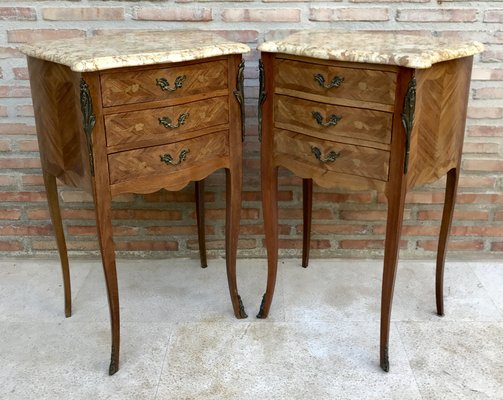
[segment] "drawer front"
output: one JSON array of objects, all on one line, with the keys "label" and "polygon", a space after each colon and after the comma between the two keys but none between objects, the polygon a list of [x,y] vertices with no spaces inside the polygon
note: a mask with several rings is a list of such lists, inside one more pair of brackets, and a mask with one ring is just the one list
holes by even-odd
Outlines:
[{"label": "drawer front", "polygon": [[123,113],[113,114],[105,116],[105,122],[107,142],[107,146],[112,146],[158,139],[173,139],[187,132],[229,123],[228,96],[224,96],[175,106]]},{"label": "drawer front", "polygon": [[364,140],[387,144],[391,143],[392,119],[392,113],[350,107],[338,106],[304,100],[287,96],[276,95],[275,108],[275,126],[281,128],[309,134],[324,139],[335,140],[339,137],[344,137]]},{"label": "drawer front", "polygon": [[396,80],[396,74],[391,72],[314,64],[298,61],[277,59],[275,69],[275,79],[277,87],[336,98],[372,102],[390,105],[394,104]]},{"label": "drawer front", "polygon": [[318,174],[322,174],[326,171],[338,172],[348,174],[386,181],[388,180],[389,162],[389,152],[362,146],[358,146],[329,141],[321,140],[304,135],[286,131],[276,130],[274,137],[274,154],[276,159],[281,158],[291,159],[303,163],[306,167],[315,170]]},{"label": "drawer front", "polygon": [[222,60],[184,66],[112,73],[102,73],[101,78],[103,104],[105,107],[126,104],[171,99],[204,93],[209,93],[216,90],[227,88],[227,60]]},{"label": "drawer front", "polygon": [[111,184],[115,184],[141,178],[151,178],[158,176],[185,172],[189,174],[192,167],[200,166],[213,161],[218,161],[229,156],[228,135],[227,131],[222,131],[217,133],[204,136],[167,145],[155,146],[116,153],[108,155],[109,161],[110,178]]}]

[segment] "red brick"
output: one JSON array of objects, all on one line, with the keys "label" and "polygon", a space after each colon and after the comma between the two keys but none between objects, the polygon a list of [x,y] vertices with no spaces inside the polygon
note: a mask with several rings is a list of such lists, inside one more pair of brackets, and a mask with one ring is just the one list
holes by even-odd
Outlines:
[{"label": "red brick", "polygon": [[503,116],[503,108],[499,107],[475,107],[471,106],[473,107],[468,107],[467,117],[473,119],[501,119]]},{"label": "red brick", "polygon": [[475,143],[469,142],[465,142],[463,146],[463,154],[472,153],[491,154],[495,153],[499,153],[499,145],[498,143],[480,142]]},{"label": "red brick", "polygon": [[182,220],[182,215],[181,211],[175,210],[137,209],[112,209],[112,219],[145,220]]},{"label": "red brick", "polygon": [[25,86],[24,86],[23,86],[2,85],[1,87],[0,85],[0,98],[22,98],[26,97],[27,98],[31,97],[31,92],[29,87]]},{"label": "red brick", "polygon": [[402,235],[407,236],[438,236],[440,231],[440,226],[430,225],[421,225],[411,226],[407,225],[402,227]]},{"label": "red brick", "polygon": [[503,126],[482,125],[471,126],[467,127],[467,132],[469,136],[482,137],[503,137]]},{"label": "red brick", "polygon": [[20,105],[16,106],[16,115],[19,117],[33,117],[34,115],[33,106],[29,105]]},{"label": "red brick", "polygon": [[[262,192],[260,191],[243,191],[242,196],[242,200],[245,201],[261,201],[262,199]],[[293,192],[291,191],[278,191],[278,201],[292,201],[293,199]]]},{"label": "red brick", "polygon": [[[174,226],[160,226],[144,227],[146,234],[151,235],[197,235],[197,225],[186,225],[182,226],[176,225]],[[214,227],[206,224],[205,227],[205,233],[208,235],[214,235]]]},{"label": "red brick", "polygon": [[46,197],[45,193],[39,192],[35,192],[17,191],[15,192],[0,192],[0,202],[35,202],[46,201]]},{"label": "red brick", "polygon": [[477,19],[477,10],[473,9],[399,9],[397,11],[396,20],[403,22],[475,22]]},{"label": "red brick", "polygon": [[0,20],[15,21],[36,21],[36,13],[35,9],[27,7],[0,7]]},{"label": "red brick", "polygon": [[495,172],[499,172],[503,171],[503,160],[485,159],[479,160],[467,159],[462,161],[463,170],[472,171]]},{"label": "red brick", "polygon": [[[448,240],[448,250],[455,251],[479,251],[484,249],[484,245],[483,241],[479,240]],[[437,251],[438,245],[438,240],[429,240],[421,241],[423,240],[417,242],[417,247],[424,250],[429,251]]]},{"label": "red brick", "polygon": [[30,175],[26,174],[21,177],[22,184],[28,186],[41,186],[44,184],[42,175]]},{"label": "red brick", "polygon": [[0,251],[6,251],[4,252],[13,251],[18,251],[23,250],[23,246],[21,242],[13,240],[8,240],[10,241],[0,241]]},{"label": "red brick", "polygon": [[503,10],[501,9],[494,9],[492,10],[488,10],[484,12],[484,15],[483,22],[488,23],[503,23]]},{"label": "red brick", "polygon": [[15,157],[11,158],[0,158],[0,168],[5,169],[14,169],[35,168],[40,168],[41,166],[39,158],[26,158]]},{"label": "red brick", "polygon": [[17,185],[17,181],[16,177],[8,175],[0,175],[0,186],[10,186]]},{"label": "red brick", "polygon": [[0,220],[19,220],[21,216],[21,210],[17,209],[0,209]]},{"label": "red brick", "polygon": [[[357,225],[335,224],[312,224],[311,230],[312,234],[348,234],[364,234],[368,233],[368,228],[364,225]],[[297,225],[296,231],[300,235],[303,231],[303,225]]]},{"label": "red brick", "polygon": [[4,152],[11,151],[11,146],[10,141],[6,140],[0,140],[0,152]]},{"label": "red brick", "polygon": [[0,105],[0,117],[6,117],[8,115],[7,108],[6,106]]},{"label": "red brick", "polygon": [[85,30],[75,29],[19,29],[15,30],[8,30],[7,33],[8,43],[17,43],[32,42],[44,40],[61,39],[65,38],[82,37],[86,36]]},{"label": "red brick", "polygon": [[[302,240],[290,239],[279,239],[278,243],[279,249],[302,249]],[[329,249],[331,246],[329,240],[311,240],[310,245],[310,249]],[[263,247],[265,247],[265,241],[263,241]]]},{"label": "red brick", "polygon": [[[302,209],[290,208],[279,208],[278,213],[280,219],[302,219],[303,214]],[[313,209],[312,216],[313,220],[320,219],[333,219],[333,214],[330,210],[324,209]]]},{"label": "red brick", "polygon": [[451,228],[451,235],[460,236],[503,236],[503,226],[455,226]]},{"label": "red brick", "polygon": [[52,227],[49,225],[40,225],[42,226],[34,225],[29,225],[24,225],[15,226],[13,225],[9,226],[0,226],[0,235],[5,236],[31,236],[48,235],[52,233]]},{"label": "red brick", "polygon": [[339,247],[342,249],[384,249],[384,240],[341,240],[339,243]]},{"label": "red brick", "polygon": [[19,151],[24,152],[38,152],[39,148],[38,147],[38,141],[34,139],[32,140],[20,140],[16,141],[16,145]]},{"label": "red brick", "polygon": [[0,134],[5,135],[36,135],[36,130],[35,126],[22,123],[0,123]]},{"label": "red brick", "polygon": [[[225,250],[225,240],[206,240],[206,248],[209,250]],[[238,240],[238,249],[252,249],[256,248],[256,239],[244,239],[242,240]],[[187,248],[191,250],[198,250],[199,246],[197,240],[187,240]]]},{"label": "red brick", "polygon": [[372,200],[372,195],[369,191],[361,193],[326,193],[328,192],[314,193],[313,196],[313,200],[316,201],[338,203],[370,203]]},{"label": "red brick", "polygon": [[169,7],[164,7],[162,8],[141,8],[136,11],[133,19],[139,20],[162,21],[210,21],[213,19],[212,14],[212,8],[193,8]]},{"label": "red brick", "polygon": [[289,9],[285,8],[277,9],[272,8],[254,9],[232,8],[232,9],[223,9],[221,16],[224,22],[300,22],[300,9]]},{"label": "red brick", "polygon": [[499,204],[503,203],[503,193],[458,193],[456,202],[459,204]]},{"label": "red brick", "polygon": [[490,49],[489,46],[486,46],[486,50],[482,53],[480,57],[481,61],[486,62],[499,62],[503,61],[503,51],[496,49]]},{"label": "red brick", "polygon": [[503,242],[494,242],[492,243],[491,244],[491,251],[495,251],[499,252],[503,251]]},{"label": "red brick", "polygon": [[28,80],[29,78],[28,69],[25,67],[14,67],[16,68],[12,68],[13,73],[16,80]]},{"label": "red brick", "polygon": [[95,209],[63,209],[62,212],[62,218],[65,220],[95,220],[96,218],[96,214],[94,210]]},{"label": "red brick", "polygon": [[498,88],[494,87],[486,87],[482,88],[474,89],[474,93],[473,98],[476,99],[503,99],[503,88],[499,87]]},{"label": "red brick", "polygon": [[444,193],[432,192],[408,192],[405,199],[406,203],[411,204],[439,204],[444,202]]},{"label": "red brick", "polygon": [[140,240],[132,241],[115,241],[115,246],[116,250],[121,251],[178,251],[178,243],[175,241],[144,241]]},{"label": "red brick", "polygon": [[340,21],[389,21],[389,10],[386,8],[310,8],[309,20],[312,21],[333,22]]},{"label": "red brick", "polygon": [[77,7],[60,7],[56,8],[42,8],[42,17],[46,20],[56,21],[60,20],[69,21],[87,21],[120,20],[124,20],[124,8],[114,7]]},{"label": "red brick", "polygon": [[[459,210],[454,212],[454,216],[453,217],[454,221],[459,220],[474,220],[487,221],[489,216],[488,211],[471,211]],[[435,211],[431,210],[423,210],[418,212],[417,217],[418,220],[431,220],[440,221],[442,217],[442,210]]]}]

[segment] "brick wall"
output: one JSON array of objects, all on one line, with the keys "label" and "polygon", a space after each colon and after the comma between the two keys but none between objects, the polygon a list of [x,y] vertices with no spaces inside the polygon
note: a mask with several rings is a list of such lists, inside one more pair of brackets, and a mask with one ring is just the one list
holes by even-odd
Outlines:
[{"label": "brick wall", "polygon": [[[326,2],[287,0],[196,1],[192,0],[114,1],[83,0],[63,1],[0,1],[0,253],[4,255],[56,254],[41,176],[25,58],[16,50],[18,44],[29,40],[98,35],[125,29],[207,29],[219,31],[228,38],[248,43],[254,50],[257,43],[299,28],[326,28],[405,31],[419,35],[434,31],[437,35],[480,40],[487,46],[485,52],[475,58],[462,173],[450,247],[452,256],[470,254],[503,255],[503,159],[503,1],[425,0],[337,0]],[[142,196],[122,195],[115,200],[113,214],[117,249],[123,255],[164,256],[196,256],[197,252],[193,197],[193,185],[179,192],[160,192]],[[386,204],[383,195],[373,192],[351,193],[316,189],[313,214],[313,256],[376,256],[382,254]],[[247,110],[244,194],[239,256],[264,256],[259,183],[259,160],[257,132],[258,52],[248,54],[245,76]],[[436,248],[445,179],[432,185],[419,188],[408,195],[401,256],[431,256]],[[97,251],[96,231],[91,196],[71,188],[61,187],[60,195],[69,249],[74,253]],[[283,256],[300,254],[302,225],[300,180],[283,170],[280,177],[280,242]],[[224,233],[224,174],[218,173],[208,178],[206,195],[208,247],[213,256],[223,255]]]}]

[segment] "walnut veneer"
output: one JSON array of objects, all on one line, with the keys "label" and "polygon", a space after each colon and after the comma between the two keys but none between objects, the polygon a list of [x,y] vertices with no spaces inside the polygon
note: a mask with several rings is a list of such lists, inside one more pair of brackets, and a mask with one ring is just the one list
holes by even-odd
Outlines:
[{"label": "walnut veneer", "polygon": [[[385,193],[388,203],[381,309],[380,365],[385,371],[389,370],[388,347],[391,309],[406,191],[417,185],[431,182],[447,174],[446,195],[438,248],[436,280],[437,313],[443,316],[443,275],[447,238],[451,223],[459,174],[473,55],[437,63],[426,69],[416,69],[395,65],[351,62],[299,56],[304,49],[297,45],[302,38],[300,33],[295,39],[268,46],[261,56],[261,89],[260,93],[261,119],[261,172],[263,209],[268,260],[267,287],[258,317],[263,318],[268,316],[272,302],[277,272],[278,250],[278,167],[285,167],[303,179],[304,228],[302,266],[308,266],[313,182],[325,188],[343,188],[351,190],[370,189]],[[318,47],[307,40],[314,35],[304,31],[306,38],[306,52],[317,53]],[[270,48],[294,49],[288,54],[266,50]],[[330,49],[337,54],[348,54],[342,46],[340,52]],[[338,45],[334,37],[334,49]]]},{"label": "walnut veneer", "polygon": [[228,282],[234,313],[237,318],[245,318],[246,314],[237,290],[236,275],[236,258],[242,183],[242,147],[243,65],[241,54],[230,54],[221,56],[181,62],[83,72],[74,72],[68,66],[30,56],[28,62],[43,173],[54,228],[63,269],[65,293],[65,311],[67,316],[71,316],[71,298],[68,259],[57,195],[56,177],[62,182],[92,192],[96,210],[96,219],[111,316],[112,346],[109,373],[114,374],[119,368],[119,300],[112,228],[111,203],[113,196],[123,193],[149,193],[160,189],[179,190],[192,181],[196,182],[196,210],[201,261],[203,267],[207,265],[204,237],[203,179],[218,169],[225,168],[227,181],[226,206],[226,258]]}]

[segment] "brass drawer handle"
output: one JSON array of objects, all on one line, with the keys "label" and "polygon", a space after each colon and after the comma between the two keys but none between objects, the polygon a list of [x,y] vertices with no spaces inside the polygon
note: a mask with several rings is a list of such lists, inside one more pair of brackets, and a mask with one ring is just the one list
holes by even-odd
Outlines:
[{"label": "brass drawer handle", "polygon": [[162,91],[167,91],[172,92],[177,90],[178,89],[182,88],[183,82],[185,81],[186,77],[185,75],[181,76],[177,76],[174,83],[174,87],[170,87],[170,85],[167,79],[166,78],[162,78],[156,79],[156,85],[160,87]]},{"label": "brass drawer handle", "polygon": [[172,165],[175,166],[180,164],[187,159],[187,155],[191,152],[187,149],[183,149],[180,153],[179,155],[178,162],[174,162],[173,158],[170,154],[166,153],[166,154],[160,156],[160,160],[168,165]]},{"label": "brass drawer handle", "polygon": [[323,116],[318,112],[313,111],[312,114],[313,117],[319,125],[326,127],[333,126],[337,125],[337,124],[342,118],[342,116],[339,116],[335,114],[330,115],[328,122],[323,122]]},{"label": "brass drawer handle", "polygon": [[174,125],[169,117],[164,117],[158,118],[160,124],[167,128],[175,129],[179,127],[184,124],[189,116],[189,112],[186,112],[181,114],[178,118],[177,124],[175,125]]},{"label": "brass drawer handle", "polygon": [[318,147],[312,146],[311,151],[314,155],[316,159],[323,163],[330,163],[335,161],[340,155],[341,154],[334,151],[330,151],[326,157],[322,157],[321,152],[321,151]]},{"label": "brass drawer handle", "polygon": [[325,78],[320,74],[314,74],[313,76],[315,81],[317,81],[319,85],[327,89],[336,88],[338,88],[343,83],[344,79],[344,77],[338,76],[334,76],[334,77],[330,83],[325,83]]}]

